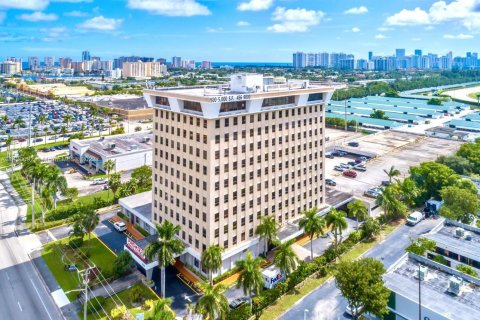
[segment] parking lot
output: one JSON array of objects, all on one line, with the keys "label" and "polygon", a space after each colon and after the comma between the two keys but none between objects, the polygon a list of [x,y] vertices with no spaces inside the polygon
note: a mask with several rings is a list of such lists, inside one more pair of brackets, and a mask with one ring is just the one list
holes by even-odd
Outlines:
[{"label": "parking lot", "polygon": [[386,131],[373,135],[365,136],[355,139],[360,145],[356,148],[349,147],[349,149],[357,149],[361,152],[363,151],[377,153],[376,157],[369,160],[365,163],[368,170],[364,172],[354,170],[357,174],[357,178],[351,178],[343,176],[342,172],[334,170],[334,166],[357,159],[360,156],[349,154],[343,157],[336,157],[333,159],[326,159],[326,178],[332,178],[337,184],[334,188],[338,190],[350,193],[357,197],[362,198],[368,202],[373,202],[375,199],[364,197],[364,192],[369,188],[381,185],[382,181],[388,180],[388,177],[384,171],[389,169],[393,164],[401,173],[400,178],[406,177],[410,167],[426,161],[434,161],[438,156],[453,154],[459,147],[461,143],[456,141],[433,138],[400,132]]}]

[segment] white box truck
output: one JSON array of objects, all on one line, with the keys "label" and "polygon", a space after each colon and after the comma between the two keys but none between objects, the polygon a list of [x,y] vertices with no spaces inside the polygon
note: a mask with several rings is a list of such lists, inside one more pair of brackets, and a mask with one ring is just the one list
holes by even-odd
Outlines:
[{"label": "white box truck", "polygon": [[269,289],[273,288],[276,284],[285,281],[286,277],[280,270],[280,269],[275,266],[276,265],[271,265],[271,266],[267,268],[262,271],[262,275],[264,282],[264,288]]}]

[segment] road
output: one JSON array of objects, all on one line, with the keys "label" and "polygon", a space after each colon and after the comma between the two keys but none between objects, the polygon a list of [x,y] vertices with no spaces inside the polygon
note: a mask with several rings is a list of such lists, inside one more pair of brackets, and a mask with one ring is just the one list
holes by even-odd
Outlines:
[{"label": "road", "polygon": [[[312,320],[350,319],[344,313],[347,303],[345,299],[341,296],[340,291],[336,288],[334,278],[313,291],[302,300],[280,317],[281,320],[293,320],[304,319],[304,313],[306,313],[305,319]],[[386,269],[390,267],[405,254],[404,249],[411,243],[411,239],[415,239],[428,232],[444,220],[426,220],[413,227],[402,225],[394,231],[379,244],[367,252],[364,256],[374,258],[382,261]],[[305,312],[306,308],[309,311]]]},{"label": "road", "polygon": [[23,319],[56,320],[63,319],[50,294],[45,288],[43,283],[36,272],[27,254],[21,244],[15,232],[15,224],[18,208],[4,187],[0,183],[0,292],[0,300],[2,303],[0,319]]}]

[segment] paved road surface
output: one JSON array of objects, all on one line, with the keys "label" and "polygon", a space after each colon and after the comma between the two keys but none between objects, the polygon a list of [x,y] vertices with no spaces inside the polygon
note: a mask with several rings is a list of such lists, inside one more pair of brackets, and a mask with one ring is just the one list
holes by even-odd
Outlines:
[{"label": "paved road surface", "polygon": [[0,292],[1,310],[0,319],[22,319],[55,320],[63,319],[50,294],[44,286],[15,233],[15,223],[17,215],[17,207],[12,199],[0,183]]},{"label": "paved road surface", "polygon": [[[304,319],[305,308],[309,310],[306,314],[306,319],[311,320],[322,320],[349,319],[344,313],[347,303],[338,290],[335,285],[335,281],[332,279],[311,293],[284,314],[280,319],[283,320],[293,320]],[[410,239],[414,239],[428,232],[444,220],[426,220],[413,227],[403,225],[393,232],[382,242],[366,253],[364,257],[372,257],[381,260],[384,264],[386,269],[392,266],[405,253],[404,249],[411,243]]]}]

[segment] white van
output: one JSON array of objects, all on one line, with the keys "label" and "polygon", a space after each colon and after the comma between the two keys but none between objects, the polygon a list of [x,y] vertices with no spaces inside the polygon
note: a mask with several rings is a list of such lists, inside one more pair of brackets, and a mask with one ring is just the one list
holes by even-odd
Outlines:
[{"label": "white van", "polygon": [[407,216],[406,220],[408,225],[412,225],[413,226],[417,224],[422,220],[424,219],[424,217],[423,213],[416,211]]}]

